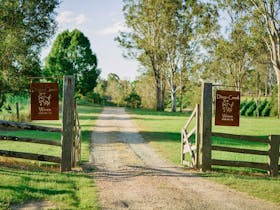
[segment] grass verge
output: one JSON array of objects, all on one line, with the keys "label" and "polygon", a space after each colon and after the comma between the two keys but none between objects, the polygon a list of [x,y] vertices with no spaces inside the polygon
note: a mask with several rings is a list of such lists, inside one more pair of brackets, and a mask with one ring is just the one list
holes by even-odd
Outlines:
[{"label": "grass verge", "polygon": [[[131,114],[145,140],[167,159],[176,164],[180,164],[180,135],[181,129],[187,121],[189,114],[179,113],[171,114],[173,113],[157,112],[141,110],[128,109],[127,111]],[[214,171],[203,175],[208,179],[228,186],[239,191],[245,192],[253,196],[280,204],[280,177],[276,178],[267,177],[266,172],[254,169],[242,168],[218,167],[214,167]],[[273,118],[249,118],[241,117],[240,127],[235,127],[213,126],[213,131],[216,132],[228,133],[244,135],[251,135],[263,137],[273,134],[280,134],[280,120]],[[226,145],[230,146],[262,150],[267,150],[268,146],[265,144],[239,141],[233,141],[229,139],[217,138],[213,138],[213,144],[218,145]],[[225,159],[245,161],[267,162],[267,158],[265,157],[253,155],[239,155],[235,153],[217,152],[213,152],[212,156],[217,159]]]},{"label": "grass verge", "polygon": [[[98,209],[97,194],[92,174],[80,171],[76,172],[62,173],[59,172],[59,165],[55,164],[42,162],[0,157],[0,209],[10,209],[12,206],[27,203],[31,201],[39,201],[46,200],[52,202],[57,209]],[[88,103],[84,102],[80,102],[78,108],[82,130],[82,162],[88,162],[89,158],[89,149],[92,127],[99,114],[102,110],[102,107],[95,107]],[[6,149],[16,151],[29,152],[49,155],[60,156],[60,151],[59,147],[44,145],[1,141],[0,149]],[[55,133],[28,131],[0,131],[0,135],[9,135],[27,137],[33,137],[60,141],[60,133]],[[36,124],[54,126],[61,126],[61,121],[37,121]]]}]

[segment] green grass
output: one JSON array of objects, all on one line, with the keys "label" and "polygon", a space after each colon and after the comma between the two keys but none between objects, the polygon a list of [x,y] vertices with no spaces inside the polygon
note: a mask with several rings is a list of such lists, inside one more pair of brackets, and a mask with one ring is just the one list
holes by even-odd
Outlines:
[{"label": "green grass", "polygon": [[[176,164],[180,164],[180,133],[190,114],[157,112],[141,110],[128,109],[139,128],[141,133],[147,142],[151,145],[167,159]],[[280,204],[280,178],[275,178],[267,177],[266,172],[261,170],[245,168],[221,167],[215,167],[213,172],[204,174],[204,176],[211,180],[224,184],[230,187],[257,197],[275,202]],[[271,134],[275,134],[280,135],[280,120],[275,118],[267,117],[263,118],[241,117],[240,122],[240,127],[213,126],[213,131],[218,132],[245,135],[252,135],[262,137],[266,137]],[[268,151],[268,146],[267,144],[233,140],[221,138],[213,138],[213,145],[225,145],[233,147],[254,149]],[[267,163],[267,157],[263,156],[238,154],[234,153],[213,151],[212,157],[216,159],[262,162]]]},{"label": "green grass", "polygon": [[[59,173],[59,164],[48,163],[18,159],[0,157],[0,209],[10,209],[12,205],[16,205],[26,203],[29,201],[36,201],[47,200],[52,202],[60,209],[98,209],[97,194],[97,189],[95,188],[92,174],[80,171],[80,172]],[[98,115],[102,111],[102,107],[93,106],[85,102],[80,102],[78,108],[82,130],[82,163],[88,162],[89,158],[89,148],[92,128]],[[37,144],[12,142],[6,141],[1,141],[0,149],[51,155],[60,156],[61,152],[59,147]],[[46,139],[60,141],[61,137],[59,133],[42,132],[34,131],[1,131],[0,135],[8,135]],[[61,121],[35,121],[34,124],[60,127]]]}]

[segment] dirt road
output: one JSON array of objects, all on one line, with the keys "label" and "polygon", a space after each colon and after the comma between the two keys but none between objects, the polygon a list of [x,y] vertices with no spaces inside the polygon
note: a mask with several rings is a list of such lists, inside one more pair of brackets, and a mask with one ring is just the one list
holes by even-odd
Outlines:
[{"label": "dirt road", "polygon": [[138,132],[136,127],[128,114],[126,114],[123,108],[111,108],[107,107],[100,116],[92,134],[92,146],[91,161],[95,167],[95,177],[97,186],[99,190],[99,197],[102,209],[177,209],[228,209],[251,209],[280,209],[280,207],[268,202],[253,198],[243,193],[236,192],[224,186],[213,183],[189,173],[180,168],[173,165],[164,160],[146,143]]}]

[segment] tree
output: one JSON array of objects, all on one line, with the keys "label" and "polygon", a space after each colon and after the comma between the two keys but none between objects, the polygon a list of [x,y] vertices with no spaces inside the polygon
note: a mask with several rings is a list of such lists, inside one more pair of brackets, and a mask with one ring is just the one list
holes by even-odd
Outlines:
[{"label": "tree", "polygon": [[137,59],[147,70],[152,72],[154,77],[156,92],[156,96],[157,110],[164,111],[164,105],[166,82],[168,83],[172,101],[172,110],[176,112],[176,91],[182,87],[178,84],[182,75],[180,73],[187,61],[192,59],[186,58],[193,54],[196,48],[195,43],[202,40],[202,34],[206,34],[205,28],[215,28],[215,23],[216,19],[215,8],[210,4],[203,1],[162,0],[125,0],[124,11],[127,26],[132,30],[129,32],[122,32],[117,39],[121,45],[128,50],[127,56]]},{"label": "tree", "polygon": [[[135,58],[140,60],[141,64],[147,68],[152,70],[154,78],[155,83],[156,103],[156,109],[163,112],[164,107],[165,81],[166,83],[164,69],[162,65],[166,55],[162,46],[163,37],[166,35],[163,29],[162,24],[164,18],[164,1],[160,0],[124,0],[124,5],[123,9],[127,26],[131,29],[131,32],[123,32],[119,34],[121,35],[115,39],[120,43],[120,45],[129,50],[127,56]],[[145,62],[141,62],[141,60],[145,60]]]},{"label": "tree", "polygon": [[5,100],[5,94],[8,92],[18,93],[27,87],[29,80],[25,77],[30,76],[37,76],[41,75],[40,66],[40,61],[39,56],[41,48],[45,45],[47,40],[53,35],[56,28],[55,15],[54,9],[58,6],[59,2],[58,0],[32,0],[28,1],[16,0],[12,1],[6,0],[1,0],[0,7],[0,107],[2,106]]},{"label": "tree", "polygon": [[166,69],[166,76],[169,86],[171,95],[172,107],[172,111],[176,113],[176,94],[178,89],[181,89],[181,98],[183,94],[183,86],[182,81],[188,76],[188,72],[190,72],[194,55],[199,51],[199,47],[205,39],[210,37],[212,33],[216,31],[217,27],[216,20],[217,22],[217,12],[214,5],[201,1],[166,1],[164,9],[165,18],[163,18],[164,22],[162,24],[165,32],[165,36],[163,39],[163,47],[166,51],[166,58],[164,62]]},{"label": "tree", "polygon": [[271,57],[271,61],[277,77],[278,89],[278,118],[280,118],[280,0],[262,0],[264,1],[256,0],[250,0],[254,7],[253,10],[250,10],[256,24],[257,25],[264,29],[262,36],[270,53]]},{"label": "tree", "polygon": [[92,52],[89,40],[83,33],[76,29],[71,32],[67,30],[58,35],[55,41],[49,54],[46,59],[44,71],[45,75],[59,76],[68,75],[75,75],[75,88],[77,92],[83,95],[93,91],[94,88],[97,84],[97,79],[101,71],[97,67],[97,59],[96,55]]}]

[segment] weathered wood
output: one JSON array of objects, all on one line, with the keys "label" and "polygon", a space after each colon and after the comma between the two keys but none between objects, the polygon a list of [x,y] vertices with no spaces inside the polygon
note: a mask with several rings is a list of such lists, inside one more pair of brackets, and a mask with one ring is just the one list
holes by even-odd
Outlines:
[{"label": "weathered wood", "polygon": [[198,104],[196,104],[196,135],[195,140],[196,148],[195,163],[195,167],[198,168],[199,168],[199,156],[200,140],[200,133],[199,135],[200,127],[200,105]]},{"label": "weathered wood", "polygon": [[194,109],[192,113],[187,122],[183,128],[186,130],[187,128],[190,124],[196,113],[196,109]]},{"label": "weathered wood", "polygon": [[185,158],[184,149],[184,135],[183,134],[185,131],[186,130],[182,129],[181,134],[181,163],[182,165]]},{"label": "weathered wood", "polygon": [[57,146],[61,146],[61,142],[57,141],[49,140],[38,139],[32,138],[28,138],[12,136],[2,136],[1,134],[0,138],[0,142],[1,140],[4,141],[10,141],[25,142],[32,143],[43,144]]},{"label": "weathered wood", "polygon": [[246,149],[236,148],[231,147],[217,146],[213,146],[212,144],[212,150],[220,151],[229,152],[240,153],[259,155],[268,155],[268,152],[266,151],[254,150],[250,149]]},{"label": "weathered wood", "polygon": [[16,102],[16,118],[18,122],[19,120],[19,104],[20,103]]},{"label": "weathered wood", "polygon": [[222,133],[212,132],[212,136],[214,137],[218,137],[231,139],[244,141],[257,142],[265,143],[269,143],[269,139],[265,138],[262,138],[254,136],[240,135],[230,134]]},{"label": "weathered wood", "polygon": [[245,161],[238,161],[222,160],[212,159],[211,162],[212,165],[224,166],[237,167],[243,167],[254,168],[259,169],[268,170],[268,164],[264,163],[247,162]]},{"label": "weathered wood", "polygon": [[270,142],[269,144],[269,148],[268,152],[269,160],[268,162],[269,168],[268,172],[270,176],[276,176],[278,175],[279,165],[278,166],[279,158],[279,150],[280,140],[280,136],[275,135],[271,135],[269,138]]},{"label": "weathered wood", "polygon": [[27,159],[32,160],[44,161],[49,162],[59,163],[61,162],[61,158],[59,157],[46,155],[38,154],[26,153],[22,152],[8,151],[4,150],[0,150],[0,156],[10,157],[19,158]]},{"label": "weathered wood", "polygon": [[189,139],[195,132],[197,128],[195,126],[191,131],[187,133],[187,138]]},{"label": "weathered wood", "polygon": [[62,144],[61,167],[61,171],[69,171],[71,170],[72,162],[72,151],[74,135],[73,131],[74,121],[74,85],[75,81],[73,76],[64,76],[63,83],[63,116],[62,137]]},{"label": "weathered wood", "polygon": [[61,128],[48,127],[35,125],[24,123],[12,122],[10,121],[0,120],[0,127],[10,127],[15,128],[21,130],[33,130],[49,132],[61,132]]},{"label": "weathered wood", "polygon": [[201,150],[200,148],[201,154],[201,165],[202,171],[212,170],[211,169],[211,142],[212,122],[212,84],[210,83],[204,83],[202,84],[201,105]]}]

